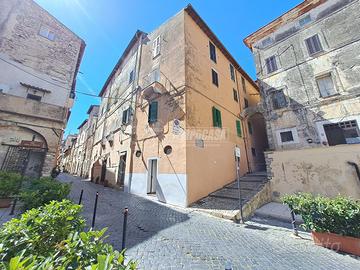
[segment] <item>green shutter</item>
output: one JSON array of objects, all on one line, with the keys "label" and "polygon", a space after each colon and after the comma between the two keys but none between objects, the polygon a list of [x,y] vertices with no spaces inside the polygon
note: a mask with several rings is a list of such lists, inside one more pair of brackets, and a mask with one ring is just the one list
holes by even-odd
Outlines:
[{"label": "green shutter", "polygon": [[216,127],[217,125],[217,115],[216,111],[217,111],[215,107],[212,107],[212,111],[213,121],[213,126]]},{"label": "green shutter", "polygon": [[237,136],[240,137],[242,136],[241,131],[241,122],[238,120],[236,120],[236,124]]},{"label": "green shutter", "polygon": [[158,114],[158,102],[156,101],[154,101],[149,104],[149,110],[148,121],[149,123],[153,123],[157,122]]},{"label": "green shutter", "polygon": [[218,109],[217,112],[218,118],[217,116],[218,122],[218,127],[220,127],[221,129],[222,126],[221,113]]}]

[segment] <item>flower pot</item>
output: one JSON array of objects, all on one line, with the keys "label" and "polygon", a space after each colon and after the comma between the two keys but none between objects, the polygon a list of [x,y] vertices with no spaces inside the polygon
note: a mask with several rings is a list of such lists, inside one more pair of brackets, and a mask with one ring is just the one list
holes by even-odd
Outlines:
[{"label": "flower pot", "polygon": [[347,236],[344,236],[332,233],[326,233],[314,232],[313,230],[312,235],[315,244],[321,246],[337,251],[341,251],[359,256],[360,256],[360,238],[351,237]]},{"label": "flower pot", "polygon": [[9,208],[11,205],[12,199],[10,198],[0,198],[0,208]]}]

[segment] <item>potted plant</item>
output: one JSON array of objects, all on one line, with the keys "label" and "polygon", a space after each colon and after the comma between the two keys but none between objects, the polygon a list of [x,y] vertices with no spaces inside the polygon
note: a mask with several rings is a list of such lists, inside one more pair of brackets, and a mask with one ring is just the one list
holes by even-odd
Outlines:
[{"label": "potted plant", "polygon": [[292,195],[288,195],[283,198],[283,202],[289,206],[297,214],[301,215],[304,221],[303,227],[306,229],[311,231],[314,242],[318,245],[338,251],[341,251],[360,256],[360,202],[352,199],[340,196],[335,198],[331,198],[320,196],[314,196],[310,194],[302,193]]},{"label": "potted plant", "polygon": [[6,208],[10,207],[13,197],[19,194],[23,178],[20,174],[11,172],[1,171],[0,172],[0,208]]}]

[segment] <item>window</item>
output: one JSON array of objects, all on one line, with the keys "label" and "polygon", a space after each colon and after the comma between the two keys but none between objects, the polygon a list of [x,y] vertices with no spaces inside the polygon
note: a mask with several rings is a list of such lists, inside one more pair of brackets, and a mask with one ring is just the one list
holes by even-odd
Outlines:
[{"label": "window", "polygon": [[270,43],[271,45],[273,41],[271,37],[267,37],[269,38],[264,39],[261,44],[262,44],[262,45],[264,48],[270,45]]},{"label": "window", "polygon": [[237,136],[240,137],[242,136],[241,124],[240,120],[236,120],[236,126]]},{"label": "window", "polygon": [[319,52],[322,52],[323,50],[322,46],[320,42],[319,36],[317,34],[311,37],[305,40],[306,44],[309,54],[309,55],[313,55]]},{"label": "window", "polygon": [[248,128],[249,134],[253,134],[253,130],[251,122],[248,122]]},{"label": "window", "polygon": [[129,84],[133,82],[135,76],[133,75],[135,74],[134,70],[132,70],[129,75]]},{"label": "window", "polygon": [[41,101],[42,97],[41,96],[28,93],[27,95],[27,99],[29,99],[37,101]]},{"label": "window", "polygon": [[276,110],[276,109],[280,109],[286,107],[287,107],[288,103],[284,93],[282,90],[278,90],[271,92],[270,97],[271,97],[272,107],[272,108]]},{"label": "window", "polygon": [[246,93],[246,82],[244,78],[242,77],[241,76],[242,87],[244,92]]},{"label": "window", "polygon": [[158,36],[153,42],[153,58],[157,57],[160,53],[161,43],[161,36]]},{"label": "window", "polygon": [[248,108],[249,107],[249,103],[247,99],[245,97],[244,100],[244,108]]},{"label": "window", "polygon": [[310,15],[307,15],[307,16],[299,20],[299,25],[302,27],[311,22],[311,18]]},{"label": "window", "polygon": [[236,102],[238,102],[238,94],[236,90],[234,88],[233,91],[233,97]]},{"label": "window", "polygon": [[327,75],[320,77],[319,77],[316,79],[317,83],[320,93],[321,97],[328,97],[337,94],[336,90],[335,89],[331,74],[327,74]]},{"label": "window", "polygon": [[218,87],[219,86],[218,75],[216,71],[212,69],[212,83]]},{"label": "window", "polygon": [[212,107],[213,121],[213,125],[214,127],[218,127],[220,128],[222,127],[221,112],[217,109],[214,107]]},{"label": "window", "polygon": [[233,65],[231,63],[230,66],[230,72],[231,80],[235,81],[235,70]]},{"label": "window", "polygon": [[256,149],[252,147],[251,150],[253,156],[256,157]]},{"label": "window", "polygon": [[56,40],[55,39],[55,33],[52,31],[46,26],[42,25],[40,28],[39,33],[39,35],[48,39],[52,41]]},{"label": "window", "polygon": [[149,124],[157,122],[158,114],[158,102],[156,101],[152,101],[149,105],[148,122]]},{"label": "window", "polygon": [[125,124],[129,124],[131,115],[131,109],[129,106],[129,108],[123,111],[122,118],[122,124],[127,125]]},{"label": "window", "polygon": [[275,56],[272,56],[270,57],[265,60],[266,64],[267,72],[269,74],[276,71],[278,69],[276,60]]},{"label": "window", "polygon": [[287,142],[293,142],[294,140],[292,131],[283,131],[285,132],[280,132],[280,136],[281,140],[282,143]]},{"label": "window", "polygon": [[330,146],[342,144],[355,144],[360,143],[360,134],[358,126],[356,120],[349,120],[351,121],[346,121],[337,123],[325,124],[323,125],[328,142]]},{"label": "window", "polygon": [[209,41],[210,57],[210,59],[216,63],[217,62],[216,59],[216,48],[214,44]]}]

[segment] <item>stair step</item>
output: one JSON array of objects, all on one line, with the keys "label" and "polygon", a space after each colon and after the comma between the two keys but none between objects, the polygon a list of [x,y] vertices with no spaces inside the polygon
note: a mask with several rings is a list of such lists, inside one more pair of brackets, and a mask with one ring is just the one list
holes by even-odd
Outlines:
[{"label": "stair step", "polygon": [[[238,201],[240,199],[237,197],[228,196],[224,195],[220,195],[210,194],[209,197],[218,198],[225,199],[234,200]],[[249,199],[247,198],[242,198],[242,202],[245,202]]]}]

